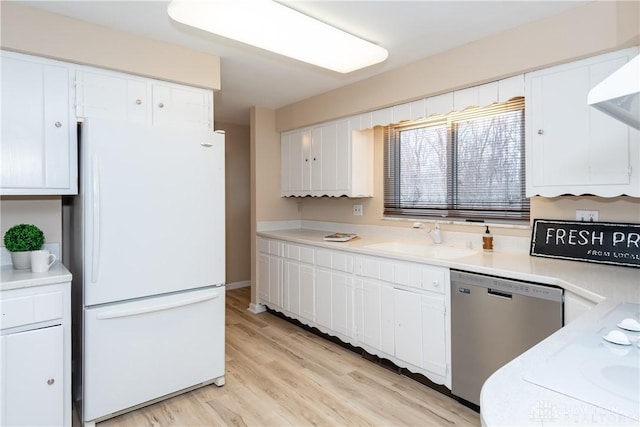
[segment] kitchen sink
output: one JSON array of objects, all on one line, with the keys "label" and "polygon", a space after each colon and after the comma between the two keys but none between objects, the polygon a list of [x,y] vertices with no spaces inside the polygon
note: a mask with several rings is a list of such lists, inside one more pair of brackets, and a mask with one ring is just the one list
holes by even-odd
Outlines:
[{"label": "kitchen sink", "polygon": [[379,243],[367,245],[364,248],[390,252],[401,253],[409,255],[423,256],[428,257],[444,259],[451,259],[463,257],[475,254],[477,251],[467,248],[440,245],[436,246],[432,245],[400,242],[385,242],[383,243]]}]

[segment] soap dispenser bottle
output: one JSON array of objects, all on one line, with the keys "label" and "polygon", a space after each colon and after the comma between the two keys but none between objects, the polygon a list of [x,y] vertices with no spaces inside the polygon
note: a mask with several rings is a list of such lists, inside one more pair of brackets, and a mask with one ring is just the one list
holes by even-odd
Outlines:
[{"label": "soap dispenser bottle", "polygon": [[489,252],[493,251],[493,237],[490,231],[488,226],[486,226],[486,230],[484,236],[483,234],[482,240],[483,244],[482,245],[483,249],[485,252]]}]

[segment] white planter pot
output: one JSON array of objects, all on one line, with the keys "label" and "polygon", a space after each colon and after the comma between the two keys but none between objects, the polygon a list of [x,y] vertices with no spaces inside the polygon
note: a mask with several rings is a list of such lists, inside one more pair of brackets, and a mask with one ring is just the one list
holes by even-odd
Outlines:
[{"label": "white planter pot", "polygon": [[31,264],[30,255],[31,251],[23,251],[19,252],[11,252],[11,256],[14,269],[31,269]]}]

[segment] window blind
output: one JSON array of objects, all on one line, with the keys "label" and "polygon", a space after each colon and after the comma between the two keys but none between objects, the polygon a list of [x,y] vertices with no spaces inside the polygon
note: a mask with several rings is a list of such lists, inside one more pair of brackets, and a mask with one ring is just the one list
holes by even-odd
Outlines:
[{"label": "window blind", "polygon": [[480,108],[472,108],[418,122],[386,127],[384,168],[385,174],[384,203],[384,214],[391,215],[432,216],[477,219],[490,218],[494,219],[529,220],[529,199],[525,197],[524,122],[524,98],[520,97],[507,102]]}]

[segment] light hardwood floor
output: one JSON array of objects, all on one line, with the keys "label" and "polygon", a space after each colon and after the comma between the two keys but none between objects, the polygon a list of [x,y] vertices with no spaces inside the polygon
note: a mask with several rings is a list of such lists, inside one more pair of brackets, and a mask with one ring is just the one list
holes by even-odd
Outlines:
[{"label": "light hardwood floor", "polygon": [[405,376],[400,375],[364,359],[359,355],[275,316],[269,313],[253,314],[247,311],[250,295],[249,287],[227,292],[226,329],[226,385],[220,388],[213,385],[201,388],[135,411],[99,423],[97,427],[140,426],[300,426],[312,425],[335,426],[370,425],[381,426],[431,426],[480,425],[478,414],[455,401]]}]

